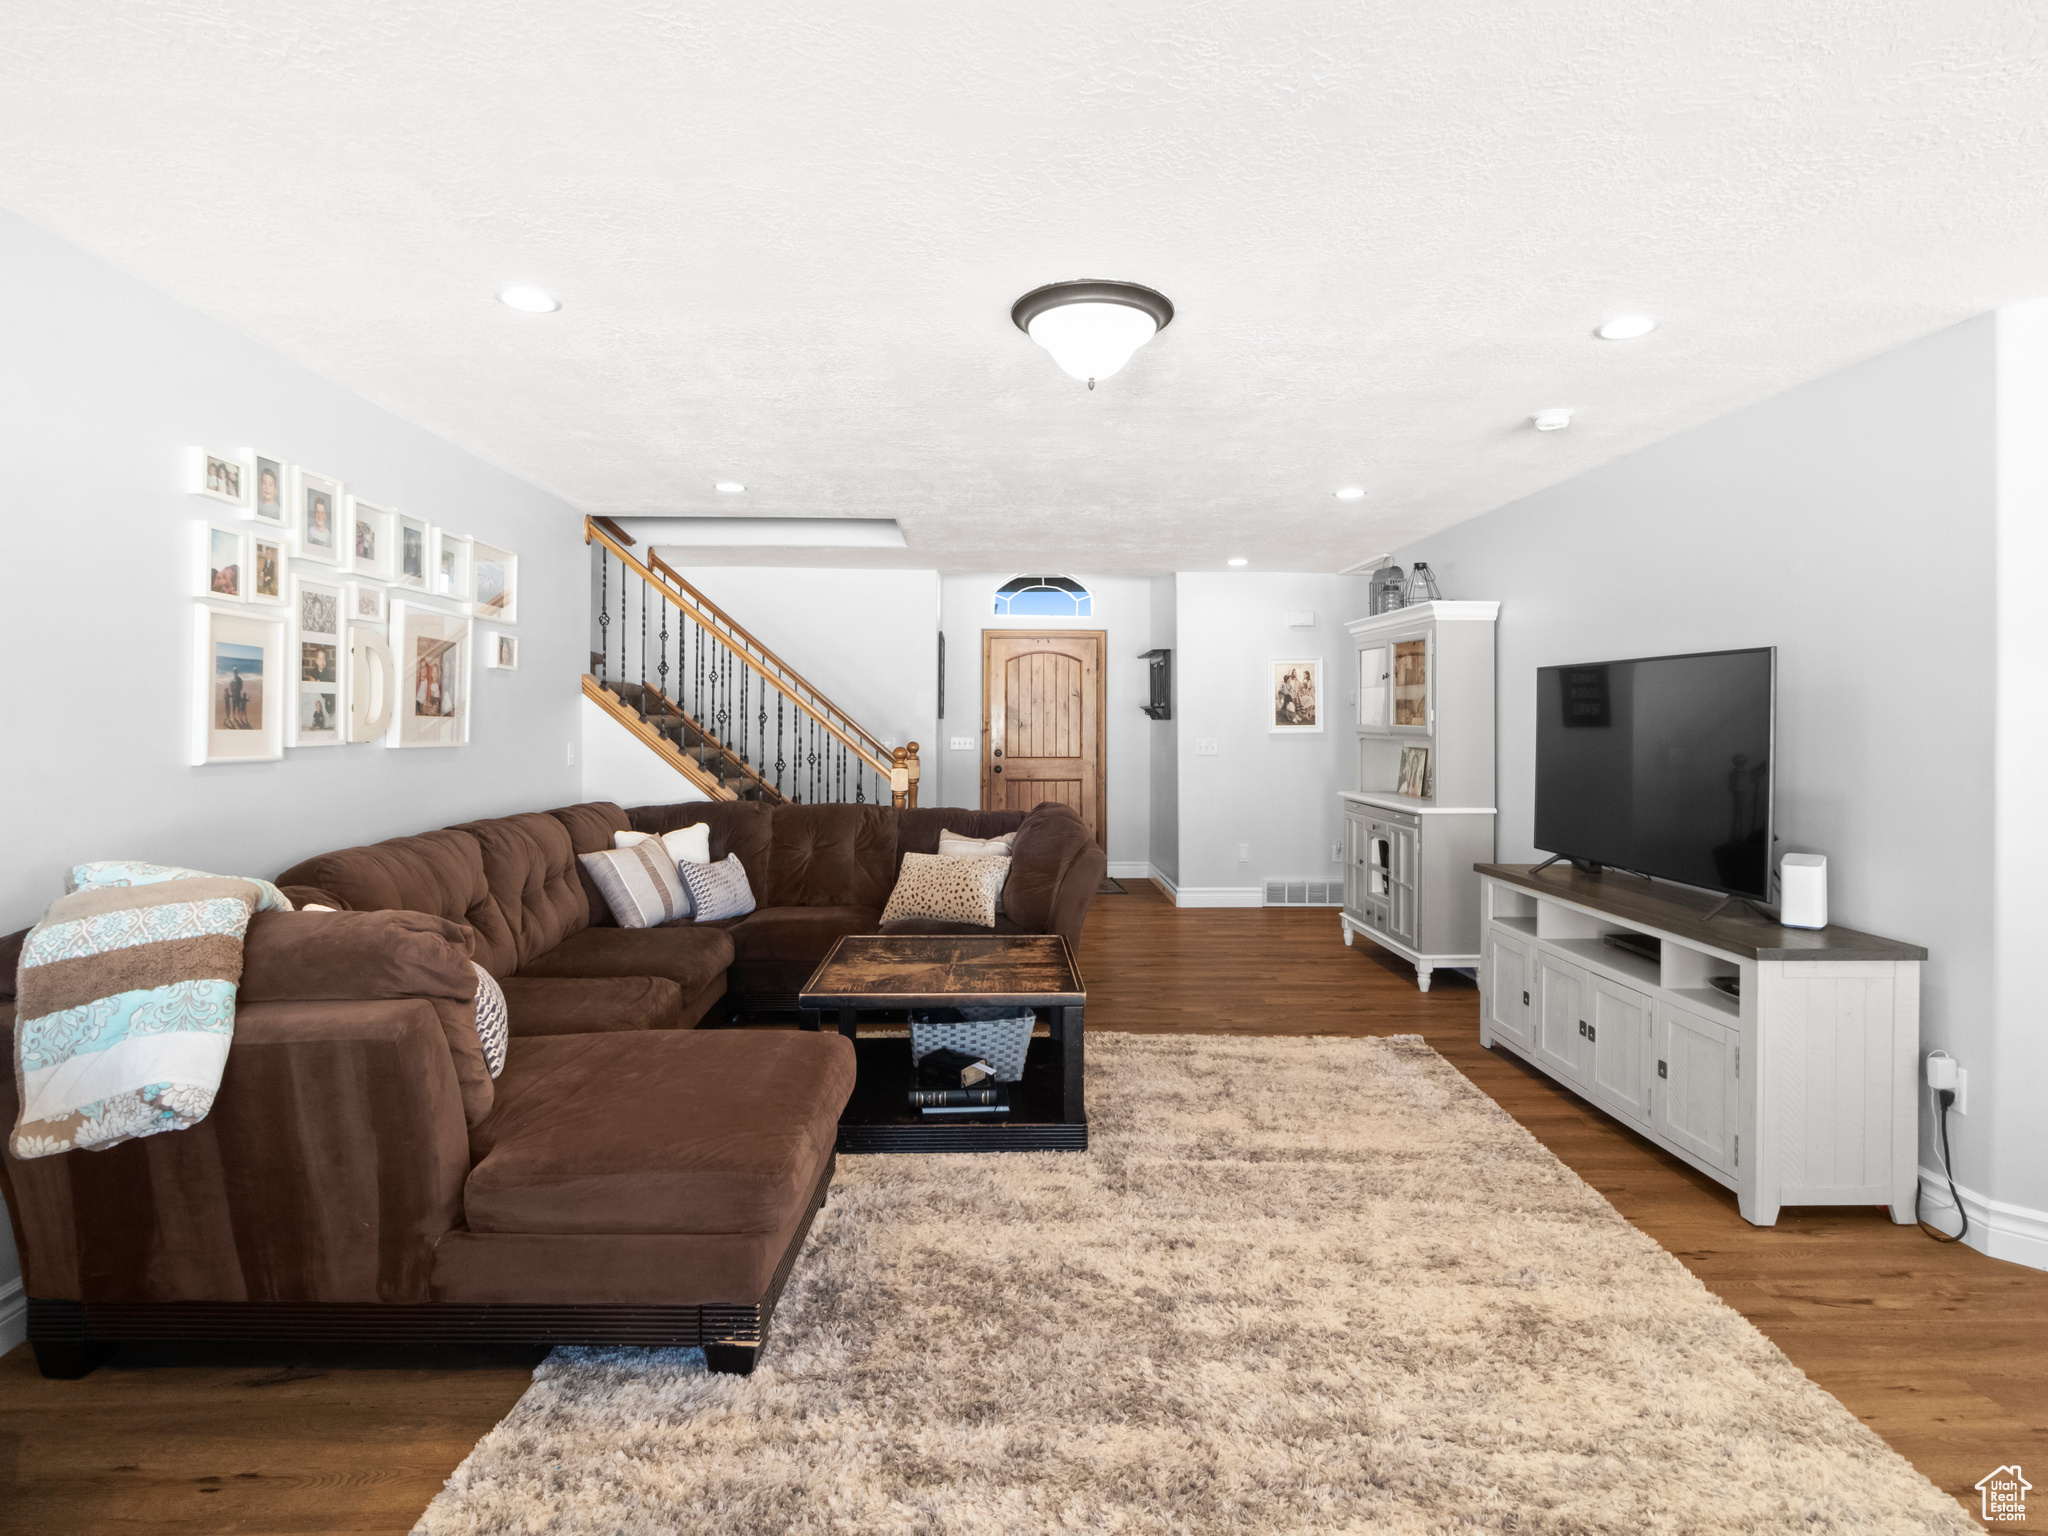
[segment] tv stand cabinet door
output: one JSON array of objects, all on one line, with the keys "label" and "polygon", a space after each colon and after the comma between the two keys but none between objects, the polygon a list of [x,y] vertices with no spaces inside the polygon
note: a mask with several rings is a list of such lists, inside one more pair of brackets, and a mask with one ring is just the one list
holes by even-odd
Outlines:
[{"label": "tv stand cabinet door", "polygon": [[1530,1036],[1531,1018],[1535,1011],[1534,996],[1535,981],[1531,971],[1531,956],[1528,947],[1497,928],[1489,927],[1485,957],[1486,985],[1484,1003],[1489,1034],[1506,1038],[1525,1051],[1533,1048]]},{"label": "tv stand cabinet door", "polygon": [[1652,1127],[1655,1134],[1726,1173],[1735,1174],[1734,1143],[1738,1114],[1734,1056],[1737,1032],[1729,1026],[1666,1003],[1656,1005],[1652,1039]]},{"label": "tv stand cabinet door", "polygon": [[1648,1064],[1653,1026],[1653,1004],[1651,998],[1603,977],[1593,977],[1589,1019],[1591,1029],[1589,1086],[1595,1099],[1616,1114],[1645,1125],[1649,1122],[1648,1086],[1651,1069]]},{"label": "tv stand cabinet door", "polygon": [[1538,948],[1535,955],[1536,1005],[1534,1050],[1540,1061],[1558,1076],[1575,1085],[1583,1085],[1585,1078],[1584,1058],[1589,1047],[1590,989],[1586,972]]}]

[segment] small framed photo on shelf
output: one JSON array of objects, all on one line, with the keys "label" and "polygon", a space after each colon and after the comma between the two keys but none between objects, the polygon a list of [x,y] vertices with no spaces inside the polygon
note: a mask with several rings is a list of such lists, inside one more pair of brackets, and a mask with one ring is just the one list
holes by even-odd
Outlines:
[{"label": "small framed photo on shelf", "polygon": [[472,598],[472,561],[473,541],[467,536],[458,535],[436,528],[434,533],[431,593],[467,612]]},{"label": "small framed photo on shelf", "polygon": [[428,587],[431,529],[425,521],[400,514],[394,514],[395,536],[393,573],[390,579],[393,585],[410,590],[426,591]]},{"label": "small framed photo on shelf", "polygon": [[1270,660],[1270,733],[1321,733],[1324,729],[1321,697],[1322,659],[1274,659]]},{"label": "small framed photo on shelf", "polygon": [[293,649],[291,655],[293,678],[288,743],[294,747],[341,745],[344,656],[342,606],[344,591],[339,584],[298,574],[292,580]]},{"label": "small framed photo on shelf", "polygon": [[189,450],[187,488],[190,492],[234,507],[246,514],[251,494],[251,470],[243,450],[195,448]]},{"label": "small framed photo on shelf", "polygon": [[291,483],[291,467],[288,462],[245,449],[245,455],[253,465],[253,485],[247,515],[257,523],[288,534],[292,526],[288,501]]},{"label": "small framed photo on shelf", "polygon": [[1403,746],[1396,792],[1405,797],[1424,798],[1430,793],[1429,774],[1430,748],[1418,746]]},{"label": "small framed photo on shelf", "polygon": [[487,637],[487,668],[499,670],[516,670],[518,666],[518,650],[519,642],[516,636],[494,632]]},{"label": "small framed photo on shelf", "polygon": [[470,680],[472,628],[470,619],[402,599],[391,603],[391,631],[396,673],[396,706],[386,742],[391,747],[466,746],[470,735]]},{"label": "small framed photo on shelf", "polygon": [[249,600],[249,582],[252,553],[250,531],[244,523],[207,519],[194,524],[195,565],[193,595],[221,602],[241,603]]},{"label": "small framed photo on shelf", "polygon": [[283,682],[285,635],[284,614],[234,612],[199,603],[195,608],[195,689],[193,761],[196,765],[275,760],[283,757],[284,733],[282,700],[290,697]]},{"label": "small framed photo on shelf", "polygon": [[286,541],[283,533],[260,525],[249,528],[248,536],[251,558],[249,591],[246,600],[254,604],[282,607],[286,604]]},{"label": "small framed photo on shelf", "polygon": [[350,582],[344,589],[344,616],[347,624],[383,626],[388,619],[387,594],[384,588],[364,582]]},{"label": "small framed photo on shelf", "polygon": [[299,467],[295,472],[295,552],[300,558],[334,566],[343,564],[344,546],[342,538],[343,492],[341,483]]},{"label": "small framed photo on shelf", "polygon": [[473,572],[472,609],[476,617],[500,624],[516,624],[518,615],[518,556],[475,539],[470,546]]},{"label": "small framed photo on shelf", "polygon": [[351,495],[345,522],[349,543],[349,568],[354,572],[379,582],[391,581],[395,568],[395,514]]}]

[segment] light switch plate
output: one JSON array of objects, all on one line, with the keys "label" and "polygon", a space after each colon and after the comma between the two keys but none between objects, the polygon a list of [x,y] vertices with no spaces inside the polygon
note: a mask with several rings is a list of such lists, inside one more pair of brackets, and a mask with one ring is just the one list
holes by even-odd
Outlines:
[{"label": "light switch plate", "polygon": [[969,736],[955,736],[950,738],[950,749],[956,751],[971,751],[976,750],[977,744],[976,738]]},{"label": "light switch plate", "polygon": [[1313,610],[1299,610],[1297,611],[1288,611],[1286,617],[1288,627],[1299,628],[1313,628],[1315,624],[1315,614]]},{"label": "light switch plate", "polygon": [[1218,755],[1218,739],[1212,738],[1196,739],[1195,748],[1195,755]]}]

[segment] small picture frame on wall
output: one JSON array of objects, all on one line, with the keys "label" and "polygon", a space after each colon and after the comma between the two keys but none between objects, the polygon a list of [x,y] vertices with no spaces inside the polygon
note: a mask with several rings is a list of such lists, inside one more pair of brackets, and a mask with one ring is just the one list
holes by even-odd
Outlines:
[{"label": "small picture frame on wall", "polygon": [[285,607],[288,560],[284,533],[256,524],[249,528],[250,567],[248,603],[274,607]]},{"label": "small picture frame on wall", "polygon": [[1429,776],[1430,748],[1421,746],[1403,746],[1396,792],[1404,797],[1425,798],[1430,793]]},{"label": "small picture frame on wall", "polygon": [[459,611],[468,612],[472,596],[472,539],[437,528],[434,532],[430,590],[433,595],[457,607]]},{"label": "small picture frame on wall", "polygon": [[488,668],[498,670],[516,670],[518,666],[518,637],[503,633],[491,633],[486,640],[486,664]]},{"label": "small picture frame on wall", "polygon": [[291,696],[282,683],[285,625],[283,613],[236,612],[201,604],[195,606],[194,740],[192,761],[195,765],[276,760],[283,757],[285,708],[280,705]]},{"label": "small picture frame on wall", "polygon": [[393,585],[404,589],[427,591],[431,552],[431,528],[425,521],[399,513],[394,515],[395,533],[393,572],[390,579]]},{"label": "small picture frame on wall", "polygon": [[1323,663],[1320,657],[1269,660],[1268,730],[1276,734],[1321,733],[1324,729],[1324,706],[1322,685]]},{"label": "small picture frame on wall", "polygon": [[243,450],[210,449],[194,447],[188,451],[188,491],[246,512],[250,503],[252,474]]},{"label": "small picture frame on wall", "polygon": [[391,604],[391,632],[396,674],[395,707],[386,746],[405,748],[467,745],[470,735],[470,680],[472,628],[470,619],[398,599]]},{"label": "small picture frame on wall", "polygon": [[292,579],[292,685],[285,695],[291,702],[287,743],[294,748],[339,745],[342,741],[342,710],[344,697],[343,588],[340,584],[299,574]]},{"label": "small picture frame on wall", "polygon": [[515,624],[518,619],[518,555],[474,539],[471,544],[472,576],[472,611],[476,617],[498,624]]},{"label": "small picture frame on wall", "polygon": [[369,625],[382,626],[388,619],[387,594],[384,588],[364,582],[350,582],[344,589],[344,610],[345,622],[351,625]]},{"label": "small picture frame on wall", "polygon": [[289,462],[244,449],[246,456],[253,465],[253,481],[247,515],[255,522],[288,534],[291,528],[289,501],[291,482],[291,467]]},{"label": "small picture frame on wall", "polygon": [[390,582],[395,568],[395,514],[351,495],[345,522],[349,547],[349,570],[379,582]]},{"label": "small picture frame on wall", "polygon": [[345,562],[343,527],[344,504],[342,483],[299,467],[295,474],[295,553],[299,558],[338,567]]},{"label": "small picture frame on wall", "polygon": [[217,602],[242,603],[249,600],[249,582],[252,553],[249,527],[241,522],[206,519],[194,524],[194,560],[193,595]]}]

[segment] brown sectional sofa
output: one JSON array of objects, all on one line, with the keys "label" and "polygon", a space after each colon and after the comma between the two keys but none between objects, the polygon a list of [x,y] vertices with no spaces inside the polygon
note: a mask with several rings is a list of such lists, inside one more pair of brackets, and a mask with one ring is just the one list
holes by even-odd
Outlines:
[{"label": "brown sectional sofa", "polygon": [[[24,1266],[31,1338],[47,1374],[78,1375],[111,1340],[159,1338],[505,1339],[703,1345],[714,1369],[751,1370],[784,1280],[830,1182],[837,1120],[854,1084],[852,1047],[831,1033],[691,1029],[718,1004],[782,1008],[839,934],[875,930],[904,851],[935,851],[940,830],[1019,833],[999,930],[1077,933],[1105,863],[1077,817],[1057,806],[1021,813],[699,803],[632,810],[603,803],[481,821],[309,859],[278,877],[292,898],[337,910],[258,914],[248,929],[234,1043],[213,1110],[200,1126],[95,1152],[0,1163],[0,1180]],[[757,912],[727,923],[620,930],[575,860],[627,828],[661,831],[708,821],[714,859],[737,852],[756,892]],[[503,1075],[490,1080],[475,1033],[472,956],[505,987],[513,1037]],[[8,1004],[22,934],[0,942]],[[0,1112],[10,1127],[18,1111],[11,1072],[0,1086]]]}]

